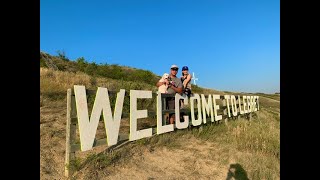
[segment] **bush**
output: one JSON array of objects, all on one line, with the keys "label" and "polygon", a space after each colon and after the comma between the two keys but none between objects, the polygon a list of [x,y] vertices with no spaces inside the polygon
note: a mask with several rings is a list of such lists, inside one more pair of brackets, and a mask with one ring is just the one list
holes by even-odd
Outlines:
[{"label": "bush", "polygon": [[48,67],[44,59],[42,58],[40,58],[40,67]]},{"label": "bush", "polygon": [[65,52],[66,51],[62,51],[58,50],[57,53],[59,58],[63,60],[64,61],[71,61],[66,57]]}]

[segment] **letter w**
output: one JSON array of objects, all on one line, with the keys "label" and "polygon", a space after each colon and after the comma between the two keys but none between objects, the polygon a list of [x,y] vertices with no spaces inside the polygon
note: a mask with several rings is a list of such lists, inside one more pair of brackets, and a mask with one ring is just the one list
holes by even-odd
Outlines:
[{"label": "letter w", "polygon": [[106,129],[107,141],[108,146],[114,145],[117,143],[121,118],[125,93],[125,90],[121,89],[117,96],[114,113],[114,116],[112,116],[109,97],[107,88],[102,88],[98,87],[95,100],[92,111],[90,121],[89,121],[87,101],[86,95],[85,86],[81,86],[75,85],[74,88],[78,120],[80,137],[81,151],[84,151],[92,149],[100,117],[103,111],[104,124]]}]

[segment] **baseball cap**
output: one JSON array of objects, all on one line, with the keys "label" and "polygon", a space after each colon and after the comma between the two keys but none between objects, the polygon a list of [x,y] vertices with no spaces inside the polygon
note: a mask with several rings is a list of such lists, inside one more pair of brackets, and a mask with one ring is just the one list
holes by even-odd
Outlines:
[{"label": "baseball cap", "polygon": [[188,67],[187,66],[183,66],[182,68],[182,72],[184,70],[188,70]]},{"label": "baseball cap", "polygon": [[178,70],[178,66],[174,64],[171,66],[171,70],[173,68],[177,68]]}]

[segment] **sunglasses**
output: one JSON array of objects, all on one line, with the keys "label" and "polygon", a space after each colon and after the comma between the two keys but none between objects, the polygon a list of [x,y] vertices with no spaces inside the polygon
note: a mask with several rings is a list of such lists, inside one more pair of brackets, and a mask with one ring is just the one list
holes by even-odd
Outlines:
[{"label": "sunglasses", "polygon": [[175,71],[179,71],[178,70],[177,68],[171,68],[171,70]]}]

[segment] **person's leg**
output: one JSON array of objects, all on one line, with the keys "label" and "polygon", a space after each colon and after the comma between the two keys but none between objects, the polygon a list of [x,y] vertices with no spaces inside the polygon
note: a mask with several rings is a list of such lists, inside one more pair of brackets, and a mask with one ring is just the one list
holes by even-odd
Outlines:
[{"label": "person's leg", "polygon": [[180,115],[180,122],[184,122],[184,117],[185,113],[183,112],[181,112]]},{"label": "person's leg", "polygon": [[[169,120],[170,114],[169,113],[165,113],[164,116],[164,120],[165,124],[169,124]],[[170,109],[169,104],[169,98],[165,98],[165,104],[164,109],[166,110]]]},{"label": "person's leg", "polygon": [[169,121],[170,124],[174,124],[175,122],[175,114],[171,114]]},{"label": "person's leg", "polygon": [[[170,110],[174,110],[175,108],[175,99],[173,98],[168,101],[169,108]],[[174,124],[175,116],[175,114],[174,113],[170,113],[169,118],[169,122],[170,124]]]},{"label": "person's leg", "polygon": [[182,98],[180,101],[180,108],[183,108],[184,106],[184,100]]},{"label": "person's leg", "polygon": [[169,123],[169,113],[165,113],[164,117],[166,125],[167,124]]}]

